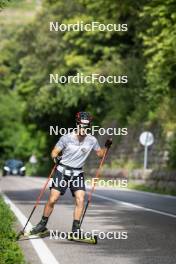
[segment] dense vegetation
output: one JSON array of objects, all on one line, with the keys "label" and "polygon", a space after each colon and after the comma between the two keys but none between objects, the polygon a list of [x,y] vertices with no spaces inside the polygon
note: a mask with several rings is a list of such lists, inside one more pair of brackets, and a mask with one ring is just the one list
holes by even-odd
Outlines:
[{"label": "dense vegetation", "polygon": [[0,0],[0,8],[3,8],[8,2],[8,0]]},{"label": "dense vegetation", "polygon": [[[49,125],[58,125],[62,127],[74,126],[74,114],[80,109],[91,111],[95,117],[95,122],[99,124],[115,120],[126,126],[134,126],[142,124],[159,124],[166,138],[169,132],[172,136],[169,143],[170,153],[170,166],[175,167],[176,152],[175,135],[176,127],[175,123],[176,106],[175,102],[176,90],[176,8],[174,0],[146,0],[136,1],[128,0],[124,1],[110,0],[71,0],[44,0],[41,7],[32,22],[21,24],[3,25],[1,35],[0,54],[0,89],[1,93],[0,104],[0,122],[2,128],[0,134],[0,150],[3,158],[15,155],[27,160],[32,153],[36,153],[39,159],[46,157],[57,138],[49,136]],[[49,84],[49,73],[55,73],[68,76],[79,72],[88,74],[96,72],[105,75],[128,75],[128,84],[94,84],[90,85],[82,84],[77,85],[69,84]],[[67,23],[98,21],[104,23],[128,23],[128,32],[122,32],[49,32],[49,21],[57,21]],[[17,0],[17,4],[25,1]]]},{"label": "dense vegetation", "polygon": [[0,263],[3,264],[23,264],[25,263],[23,255],[21,250],[16,241],[16,234],[13,227],[15,220],[15,218],[13,214],[8,207],[4,202],[2,198],[0,196],[0,220],[1,218],[0,225]]}]

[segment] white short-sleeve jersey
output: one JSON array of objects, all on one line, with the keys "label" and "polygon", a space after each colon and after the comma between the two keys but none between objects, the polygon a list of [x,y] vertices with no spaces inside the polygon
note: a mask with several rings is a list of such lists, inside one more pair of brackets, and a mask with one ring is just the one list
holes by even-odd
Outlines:
[{"label": "white short-sleeve jersey", "polygon": [[91,151],[94,150],[96,151],[100,149],[99,143],[95,137],[91,135],[86,135],[86,136],[83,141],[79,142],[77,135],[73,132],[72,132],[61,137],[55,146],[62,150],[62,158],[61,163],[64,165],[69,166],[73,168],[82,168]]}]

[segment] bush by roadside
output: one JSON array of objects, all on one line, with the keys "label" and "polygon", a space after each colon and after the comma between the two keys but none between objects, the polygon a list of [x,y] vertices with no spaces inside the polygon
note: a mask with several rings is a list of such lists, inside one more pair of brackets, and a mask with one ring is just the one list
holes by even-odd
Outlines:
[{"label": "bush by roadside", "polygon": [[13,228],[14,223],[15,221],[15,217],[9,208],[4,202],[2,197],[0,195],[0,263],[3,264],[24,264],[25,262],[24,257],[20,248],[16,241],[16,233]]}]

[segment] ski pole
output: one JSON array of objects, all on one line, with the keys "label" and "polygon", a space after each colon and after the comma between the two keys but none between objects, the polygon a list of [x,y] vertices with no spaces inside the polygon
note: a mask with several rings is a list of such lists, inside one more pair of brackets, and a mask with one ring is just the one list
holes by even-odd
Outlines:
[{"label": "ski pole", "polygon": [[[82,215],[80,222],[80,227],[81,227],[83,220],[85,216],[87,210],[92,198],[92,195],[95,190],[96,182],[94,182],[94,183],[91,190],[88,195],[88,199]],[[97,170],[96,175],[96,179],[100,178],[100,175],[101,169],[105,161],[105,159],[108,153],[110,147],[107,147],[105,150],[104,154],[100,162],[100,164]]]},{"label": "ski pole", "polygon": [[29,216],[25,225],[22,230],[18,233],[17,237],[17,241],[21,235],[23,235],[26,228],[33,214],[39,203],[41,198],[43,195],[45,191],[49,181],[53,174],[57,165],[58,164],[55,164],[50,173],[47,179],[47,180],[44,185],[39,194],[32,210]]}]

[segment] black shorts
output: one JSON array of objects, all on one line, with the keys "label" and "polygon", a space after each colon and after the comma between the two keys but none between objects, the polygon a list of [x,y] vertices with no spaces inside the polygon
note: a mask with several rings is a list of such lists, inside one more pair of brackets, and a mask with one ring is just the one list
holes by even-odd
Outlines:
[{"label": "black shorts", "polygon": [[52,179],[51,186],[50,184],[50,189],[53,189],[51,188],[58,190],[63,196],[66,191],[68,187],[69,188],[73,196],[76,191],[81,190],[85,191],[85,185],[83,173],[81,173],[77,176],[73,176],[72,178],[69,176],[63,175],[60,171],[56,170],[55,174]]}]

